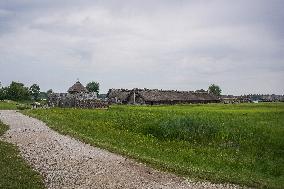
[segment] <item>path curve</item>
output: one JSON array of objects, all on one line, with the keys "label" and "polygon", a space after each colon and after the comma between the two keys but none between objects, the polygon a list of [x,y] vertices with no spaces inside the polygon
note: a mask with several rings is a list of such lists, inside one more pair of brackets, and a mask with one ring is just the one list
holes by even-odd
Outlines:
[{"label": "path curve", "polygon": [[238,186],[227,184],[214,184],[207,182],[192,182],[169,173],[160,172],[144,165],[110,152],[86,144],[67,136],[62,135],[52,130],[44,123],[36,119],[23,115],[19,112],[8,110],[2,110],[0,113],[0,118],[2,122],[10,126],[10,129],[3,135],[2,140],[13,143],[19,147],[21,154],[33,168],[39,172],[43,176],[46,188],[95,188],[99,189],[114,188],[154,188],[172,189],[175,188],[179,189],[196,188],[239,188]]}]

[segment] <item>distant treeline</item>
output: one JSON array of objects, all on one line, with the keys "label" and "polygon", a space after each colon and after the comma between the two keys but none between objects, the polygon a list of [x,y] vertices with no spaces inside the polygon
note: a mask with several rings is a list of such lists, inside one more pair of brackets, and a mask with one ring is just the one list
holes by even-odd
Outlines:
[{"label": "distant treeline", "polygon": [[40,88],[38,84],[34,84],[29,87],[25,86],[23,83],[12,81],[12,83],[8,86],[5,87],[1,85],[1,81],[0,84],[0,100],[12,100],[16,101],[35,100],[39,100],[43,98],[46,98],[47,94],[48,93],[43,92],[40,92]]}]

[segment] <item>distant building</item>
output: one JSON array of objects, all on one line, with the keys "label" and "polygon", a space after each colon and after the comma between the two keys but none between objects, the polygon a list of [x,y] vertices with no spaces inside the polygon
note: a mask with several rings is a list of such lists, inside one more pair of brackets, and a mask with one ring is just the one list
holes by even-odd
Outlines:
[{"label": "distant building", "polygon": [[146,104],[150,105],[167,104],[175,104],[198,103],[217,103],[221,101],[216,97],[206,92],[179,91],[171,90],[146,89],[134,89],[130,90],[124,89],[110,89],[107,95],[108,100],[112,103],[133,104]]},{"label": "distant building", "polygon": [[103,108],[108,107],[108,103],[100,101],[97,97],[97,93],[93,92],[88,92],[88,91],[78,80],[75,84],[68,89],[68,93],[50,93],[48,96],[48,105],[52,107],[59,107],[66,108],[70,107],[81,108]]},{"label": "distant building", "polygon": [[73,86],[68,89],[68,93],[72,94],[83,93],[87,93],[88,91],[78,80]]},{"label": "distant building", "polygon": [[131,92],[131,90],[125,89],[109,89],[109,90],[106,97],[107,97],[108,101],[112,103],[114,103],[127,104],[128,102],[128,98]]},{"label": "distant building", "polygon": [[244,103],[255,102],[253,103],[260,102],[284,102],[284,97],[283,95],[267,94],[266,95],[260,94],[250,94],[248,95],[235,96],[233,95],[222,95],[221,97],[221,101],[224,103]]},{"label": "distant building", "polygon": [[252,101],[251,99],[246,96],[242,96],[226,95],[221,95],[220,99],[222,103],[227,104],[243,103],[251,103]]}]

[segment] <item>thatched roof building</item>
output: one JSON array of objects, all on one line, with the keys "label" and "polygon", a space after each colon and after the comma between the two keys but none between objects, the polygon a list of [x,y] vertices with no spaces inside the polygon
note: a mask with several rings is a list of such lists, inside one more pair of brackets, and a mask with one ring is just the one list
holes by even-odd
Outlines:
[{"label": "thatched roof building", "polygon": [[88,91],[78,80],[73,86],[68,89],[68,93],[52,93],[48,94],[48,102],[47,100],[48,105],[52,107],[73,108],[104,108],[108,107],[108,102],[102,101],[97,99],[97,93],[93,92],[88,92]]},{"label": "thatched roof building", "polygon": [[107,94],[107,98],[108,98],[110,102],[115,103],[122,103],[126,104],[128,103],[127,101],[130,94],[132,90],[124,89],[109,89],[108,93]]},{"label": "thatched roof building", "polygon": [[79,93],[87,93],[88,91],[78,80],[73,86],[68,89],[68,93],[72,94]]},{"label": "thatched roof building", "polygon": [[148,104],[152,105],[157,104],[173,104],[196,103],[216,103],[221,101],[216,97],[206,92],[179,91],[169,90],[160,90],[154,89],[156,90],[144,89],[135,89],[131,90],[121,89],[110,89],[108,94],[108,98],[110,102],[116,103],[141,104]]}]

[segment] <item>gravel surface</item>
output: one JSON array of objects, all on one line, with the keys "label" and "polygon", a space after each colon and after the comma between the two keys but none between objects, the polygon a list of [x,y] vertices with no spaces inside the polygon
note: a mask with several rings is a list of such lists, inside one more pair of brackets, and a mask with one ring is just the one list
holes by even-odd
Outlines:
[{"label": "gravel surface", "polygon": [[192,188],[240,188],[239,186],[228,184],[214,184],[207,182],[192,182],[183,178],[178,177],[172,174],[155,170],[142,164],[113,153],[86,144],[67,136],[62,135],[52,130],[42,122],[38,120],[21,114],[15,111],[8,110],[4,110],[0,112],[0,118],[2,122],[10,126],[10,129],[3,135],[2,140],[15,144],[19,147],[21,154],[33,168],[43,175],[45,184],[47,188],[113,188],[157,188],[170,189],[175,188],[179,189]]}]

